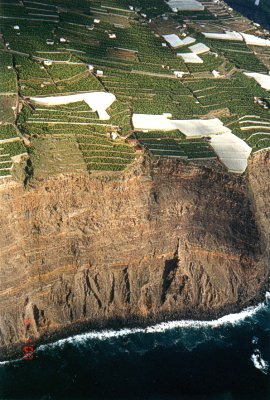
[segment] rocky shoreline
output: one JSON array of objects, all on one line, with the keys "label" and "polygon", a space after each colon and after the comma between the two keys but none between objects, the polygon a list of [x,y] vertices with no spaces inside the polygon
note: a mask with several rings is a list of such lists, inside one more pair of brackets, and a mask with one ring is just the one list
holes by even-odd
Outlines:
[{"label": "rocky shoreline", "polygon": [[[217,163],[206,165],[180,161],[162,161],[140,160],[128,174],[115,177],[63,175],[51,178],[28,191],[15,185],[2,188],[0,194],[1,257],[0,316],[1,320],[0,353],[2,359],[22,354],[24,339],[30,334],[36,346],[93,329],[114,328],[149,325],[168,320],[191,319],[207,320],[214,319],[258,303],[268,287],[269,269],[269,189],[270,161],[269,152],[261,151],[251,157],[247,174],[238,176],[226,172]],[[28,330],[24,325],[25,318],[34,322]]]},{"label": "rocky shoreline", "polygon": [[[71,325],[54,332],[50,332],[40,339],[35,339],[34,346],[34,350],[37,350],[40,346],[52,344],[60,340],[82,334],[88,333],[92,331],[115,330],[134,328],[146,328],[160,323],[167,322],[184,320],[189,321],[211,321],[216,320],[230,314],[237,314],[249,307],[254,307],[265,300],[265,294],[269,289],[269,281],[268,281],[257,296],[242,308],[238,308],[237,305],[224,307],[224,309],[216,312],[209,311],[203,314],[195,310],[179,313],[175,312],[173,313],[149,316],[146,318],[138,317],[124,319],[126,320],[116,319],[106,320],[77,322]],[[10,361],[23,358],[23,349],[26,343],[24,342],[13,345],[7,346],[4,348],[0,348],[0,362]],[[34,353],[34,359],[36,356],[35,351]]]}]

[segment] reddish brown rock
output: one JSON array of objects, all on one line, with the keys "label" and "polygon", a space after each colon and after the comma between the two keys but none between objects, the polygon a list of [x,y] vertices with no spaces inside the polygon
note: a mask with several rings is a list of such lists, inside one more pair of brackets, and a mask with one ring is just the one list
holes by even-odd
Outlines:
[{"label": "reddish brown rock", "polygon": [[[36,338],[42,338],[49,333],[62,330],[74,324],[119,318],[125,321],[140,317],[147,321],[173,316],[179,318],[185,315],[206,318],[230,311],[236,311],[258,299],[266,285],[268,274],[267,252],[269,248],[268,236],[270,213],[269,207],[270,195],[269,185],[270,169],[269,153],[261,152],[254,156],[250,162],[248,173],[243,177],[227,173],[213,165],[204,166],[197,163],[178,161],[146,162],[142,165],[138,159],[135,169],[125,176],[106,178],[83,175],[63,175],[51,178],[27,191],[15,183],[0,187],[0,346],[4,349],[8,345],[23,341],[29,328]],[[30,319],[34,323],[29,327],[25,326],[24,319]]]}]

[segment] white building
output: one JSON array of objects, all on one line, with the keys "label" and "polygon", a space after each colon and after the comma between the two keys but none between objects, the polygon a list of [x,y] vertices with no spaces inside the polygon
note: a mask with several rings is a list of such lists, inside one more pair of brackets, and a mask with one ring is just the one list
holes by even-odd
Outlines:
[{"label": "white building", "polygon": [[51,66],[53,64],[52,60],[44,60],[43,63],[45,66]]},{"label": "white building", "polygon": [[101,70],[97,70],[96,72],[96,76],[99,77],[100,77],[104,76],[104,72]]}]

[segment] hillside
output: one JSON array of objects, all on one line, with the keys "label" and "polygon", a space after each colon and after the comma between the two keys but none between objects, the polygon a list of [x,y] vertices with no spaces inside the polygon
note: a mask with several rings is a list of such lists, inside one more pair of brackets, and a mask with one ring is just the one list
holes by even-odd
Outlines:
[{"label": "hillside", "polygon": [[269,32],[240,15],[222,2],[194,2],[195,10],[182,10],[181,0],[178,11],[162,0],[106,0],[57,0],[21,1],[13,0],[0,5],[0,225],[1,317],[0,346],[3,351],[19,346],[27,333],[23,322],[27,317],[34,321],[31,332],[38,341],[94,325],[135,323],[185,317],[207,318],[238,310],[258,300],[266,286],[269,274],[268,241],[269,210],[270,84],[270,47]]},{"label": "hillside", "polygon": [[[222,156],[214,151],[204,132],[187,141],[181,130],[161,132],[157,130],[136,132],[132,124],[132,114],[158,114],[169,113],[174,120],[209,118],[216,117],[255,152],[269,146],[269,131],[268,92],[242,72],[266,74],[269,67],[269,51],[267,46],[249,44],[244,41],[210,39],[202,33],[232,29],[260,36],[266,36],[248,21],[221,5],[210,4],[202,11],[184,11],[173,13],[163,0],[156,1],[154,8],[151,2],[141,1],[134,2],[131,8],[127,2],[86,1],[76,3],[72,2],[51,1],[35,3],[30,1],[5,3],[1,6],[1,82],[2,124],[0,128],[2,139],[14,139],[13,145],[2,141],[3,164],[0,172],[2,177],[11,177],[17,170],[14,166],[14,155],[28,153],[25,183],[33,177],[38,180],[62,172],[121,171],[126,169],[143,150],[155,157],[180,157],[188,159],[218,158],[223,162]],[[33,98],[69,95],[94,91],[111,93],[117,97],[108,110],[109,120],[102,120],[96,111],[83,101],[49,107],[34,101]],[[174,48],[161,35],[177,35],[185,40],[191,38],[196,50],[184,42],[180,47]],[[185,62],[181,54],[192,54],[198,50],[198,63]],[[25,145],[16,140],[23,137]],[[207,48],[200,51],[201,42]],[[16,122],[17,129],[12,128]]]}]

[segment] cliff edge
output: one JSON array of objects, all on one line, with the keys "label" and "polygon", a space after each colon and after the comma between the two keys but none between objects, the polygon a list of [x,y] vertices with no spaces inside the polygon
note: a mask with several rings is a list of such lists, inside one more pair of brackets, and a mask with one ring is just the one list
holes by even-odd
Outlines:
[{"label": "cliff edge", "polygon": [[15,183],[8,183],[0,188],[0,299],[0,344],[2,351],[20,344],[29,333],[24,323],[25,319],[32,319],[31,334],[39,341],[56,332],[60,333],[72,326],[87,326],[87,323],[112,320],[125,321],[150,321],[173,317],[184,317],[209,318],[240,309],[259,300],[267,284],[269,269],[268,253],[269,249],[270,193],[270,152],[262,151],[254,154],[249,163],[248,171],[243,177],[227,173],[213,165],[204,166],[197,163],[173,160],[152,161],[139,159],[131,172],[115,177],[72,174],[53,177],[28,190]]}]

